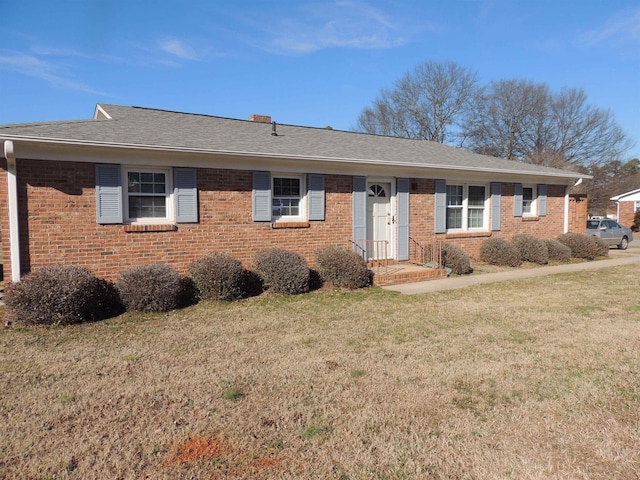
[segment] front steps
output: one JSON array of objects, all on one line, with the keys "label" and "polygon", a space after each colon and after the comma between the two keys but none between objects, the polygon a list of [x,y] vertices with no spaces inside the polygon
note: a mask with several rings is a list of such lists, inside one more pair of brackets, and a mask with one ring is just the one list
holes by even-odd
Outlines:
[{"label": "front steps", "polygon": [[409,263],[397,263],[386,266],[369,266],[374,273],[374,277],[373,281],[375,285],[380,286],[395,285],[400,284],[417,282],[445,278],[447,277],[447,271],[443,269],[427,268],[422,266]]}]

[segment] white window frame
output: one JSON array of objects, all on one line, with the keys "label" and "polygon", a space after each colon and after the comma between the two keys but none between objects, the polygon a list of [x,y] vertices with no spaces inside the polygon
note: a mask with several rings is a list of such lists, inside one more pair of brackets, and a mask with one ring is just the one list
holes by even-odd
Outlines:
[{"label": "white window frame", "polygon": [[[489,192],[489,186],[485,184],[465,183],[447,183],[447,187],[462,187],[463,193],[462,205],[453,207],[449,206],[447,202],[445,214],[448,218],[449,209],[461,209],[462,213],[462,224],[460,228],[450,228],[447,224],[447,232],[458,232],[489,231],[489,201],[490,197]],[[480,187],[484,188],[484,201],[482,207],[469,206],[469,187]],[[479,209],[481,208],[483,212],[482,219],[483,227],[469,227],[469,210]]]},{"label": "white window frame", "polygon": [[[272,173],[271,176],[272,200],[272,219],[274,222],[301,221],[305,221],[307,218],[307,196],[306,175],[302,174],[280,173]],[[295,197],[284,197],[286,196],[279,197],[275,195],[275,182],[277,178],[295,179],[299,180],[300,184],[299,209],[299,215],[275,215],[273,212],[273,203],[280,198],[286,199],[287,198],[297,198]]]},{"label": "white window frame", "polygon": [[[174,222],[174,212],[173,177],[171,168],[160,168],[140,166],[128,166],[122,165],[122,176],[123,212],[123,222],[131,224],[148,224]],[[129,210],[129,198],[130,194],[128,187],[128,175],[130,172],[153,173],[161,173],[165,174],[166,183],[165,188],[165,204],[166,208],[165,217],[151,217],[131,218]],[[130,196],[137,196],[134,192]]]},{"label": "white window frame", "polygon": [[[537,189],[536,185],[523,185],[523,189],[522,212],[523,216],[532,217],[537,216]],[[525,189],[531,189],[532,193],[532,198],[529,212],[526,211],[525,206],[525,200],[524,195]]]}]

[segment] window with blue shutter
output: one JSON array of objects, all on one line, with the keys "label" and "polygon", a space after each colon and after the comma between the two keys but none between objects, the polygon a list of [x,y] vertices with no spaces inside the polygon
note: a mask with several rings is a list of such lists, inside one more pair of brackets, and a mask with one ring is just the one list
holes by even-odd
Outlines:
[{"label": "window with blue shutter", "polygon": [[446,180],[436,180],[435,183],[434,219],[435,227],[435,233],[446,233],[446,213],[447,208],[446,195]]},{"label": "window with blue shutter", "polygon": [[409,210],[410,206],[409,179],[397,179],[397,206],[398,250],[398,261],[405,261],[409,260],[409,247],[410,249],[409,240],[410,231],[409,224]]},{"label": "window with blue shutter", "polygon": [[491,227],[492,231],[497,231],[501,230],[501,183],[491,183]]},{"label": "window with blue shutter", "polygon": [[121,170],[120,165],[106,164],[96,165],[96,221],[100,224],[116,224],[123,223],[122,193],[121,174]]},{"label": "window with blue shutter", "polygon": [[189,168],[174,168],[174,187],[176,210],[176,223],[198,223],[198,200],[197,189],[196,170]]},{"label": "window with blue shutter", "polygon": [[308,196],[308,219],[311,220],[320,221],[325,220],[325,180],[323,175],[309,175],[308,179],[309,183]]},{"label": "window with blue shutter", "polygon": [[271,221],[272,213],[271,184],[271,176],[269,172],[253,172],[252,206],[252,216],[254,221],[263,221],[267,222]]}]

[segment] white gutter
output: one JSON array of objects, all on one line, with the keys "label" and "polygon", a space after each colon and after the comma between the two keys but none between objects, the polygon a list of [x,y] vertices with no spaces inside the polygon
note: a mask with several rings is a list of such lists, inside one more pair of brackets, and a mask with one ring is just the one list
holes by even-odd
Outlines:
[{"label": "white gutter", "polygon": [[17,178],[17,166],[13,142],[7,139],[4,143],[4,156],[7,161],[7,169],[9,220],[10,266],[11,264],[11,281],[16,282],[20,281],[21,276],[20,267],[19,225],[18,220],[18,201]]}]

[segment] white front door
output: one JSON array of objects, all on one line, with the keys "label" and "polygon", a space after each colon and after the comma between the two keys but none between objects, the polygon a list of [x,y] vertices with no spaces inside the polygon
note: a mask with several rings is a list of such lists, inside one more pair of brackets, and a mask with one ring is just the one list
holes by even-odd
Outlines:
[{"label": "white front door", "polygon": [[368,222],[367,223],[368,257],[372,259],[381,259],[391,257],[391,227],[392,223],[391,208],[391,184],[382,182],[369,183],[367,202],[367,206]]}]

